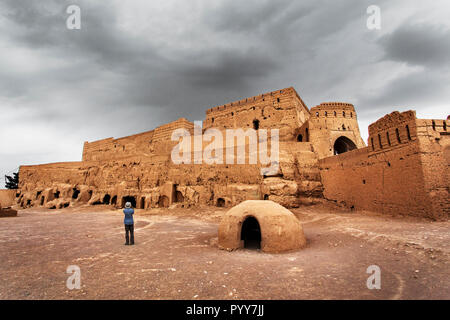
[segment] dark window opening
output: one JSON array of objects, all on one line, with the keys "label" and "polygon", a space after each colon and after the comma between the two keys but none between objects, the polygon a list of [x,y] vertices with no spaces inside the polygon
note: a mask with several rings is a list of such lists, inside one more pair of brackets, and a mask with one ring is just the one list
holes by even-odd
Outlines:
[{"label": "dark window opening", "polygon": [[259,128],[259,120],[255,120],[257,119],[253,120],[253,128],[256,130],[260,129]]},{"label": "dark window opening", "polygon": [[212,123],[214,123],[214,118],[215,117],[211,118]]},{"label": "dark window opening", "polygon": [[391,140],[390,142],[389,132],[386,132],[386,136],[388,143],[389,146],[391,146]]},{"label": "dark window opening", "polygon": [[363,184],[366,184],[366,180],[364,178],[362,181]]},{"label": "dark window opening", "polygon": [[378,135],[378,139],[381,150],[383,147],[381,139],[381,135],[379,133]]},{"label": "dark window opening", "polygon": [[316,112],[316,116],[318,117],[319,116],[319,112]]},{"label": "dark window opening", "polygon": [[223,198],[219,198],[218,197],[216,206],[219,207],[225,207],[225,203],[226,203],[224,199]]},{"label": "dark window opening", "polygon": [[267,194],[264,195],[264,200],[269,200],[269,195]]},{"label": "dark window opening", "polygon": [[396,135],[398,143],[401,143],[401,140],[398,128],[396,128]]},{"label": "dark window opening", "polygon": [[248,217],[243,223],[241,231],[241,240],[244,241],[244,248],[251,249],[260,249],[261,247],[261,233],[260,226],[256,218],[252,217]]},{"label": "dark window opening", "polygon": [[336,111],[334,111],[334,115],[336,118],[337,114]]},{"label": "dark window opening", "polygon": [[28,199],[26,205],[29,206],[31,205],[31,201],[32,200]]},{"label": "dark window opening", "polygon": [[391,165],[391,163],[389,162],[387,162],[388,167],[392,166]]},{"label": "dark window opening", "polygon": [[353,150],[357,148],[354,142],[348,138],[346,137],[341,136],[335,141],[334,146],[334,155],[336,155]]},{"label": "dark window opening", "polygon": [[351,111],[350,115],[351,119],[353,117],[353,113]]},{"label": "dark window opening", "polygon": [[305,141],[308,142],[309,140],[309,130],[307,127],[305,130]]},{"label": "dark window opening", "polygon": [[40,205],[42,206],[44,204],[45,200],[45,196],[42,196],[41,198]]},{"label": "dark window opening", "polygon": [[406,125],[406,128],[408,140],[411,140],[410,130],[408,125]]},{"label": "dark window opening", "polygon": [[345,130],[346,130],[346,128],[344,124],[342,124],[342,129]]},{"label": "dark window opening", "polygon": [[372,150],[375,150],[373,138],[371,138],[371,142]]},{"label": "dark window opening", "polygon": [[140,203],[140,207],[141,209],[145,209],[145,202],[146,198],[145,197],[141,197]]},{"label": "dark window opening", "polygon": [[117,203],[117,196],[116,195],[112,197],[111,201],[111,205],[116,205]]},{"label": "dark window opening", "polygon": [[125,207],[126,202],[130,202],[132,207],[135,208],[136,208],[136,198],[133,196],[126,196],[122,198],[122,207]]},{"label": "dark window opening", "polygon": [[325,117],[327,117],[327,111],[325,111]]},{"label": "dark window opening", "polygon": [[345,117],[345,111],[343,111],[343,117]]},{"label": "dark window opening", "polygon": [[443,130],[446,131],[447,131],[447,127],[445,119],[443,122]]},{"label": "dark window opening", "polygon": [[304,141],[303,140],[303,137],[300,133],[297,137],[297,141],[300,142]]},{"label": "dark window opening", "polygon": [[109,194],[106,194],[103,198],[103,204],[109,205],[110,204],[110,200],[111,198]]},{"label": "dark window opening", "polygon": [[169,198],[166,196],[161,196],[159,199],[158,203],[159,207],[161,207],[168,208],[169,206]]},{"label": "dark window opening", "polygon": [[277,102],[279,103],[280,102],[280,98],[277,98]]},{"label": "dark window opening", "polygon": [[81,191],[75,188],[73,188],[72,200],[73,199],[77,199],[79,195],[80,192]]},{"label": "dark window opening", "polygon": [[56,191],[54,194],[54,198],[58,199],[60,195],[60,191]]},{"label": "dark window opening", "polygon": [[435,130],[436,130],[436,125],[434,119],[432,122],[432,129]]}]

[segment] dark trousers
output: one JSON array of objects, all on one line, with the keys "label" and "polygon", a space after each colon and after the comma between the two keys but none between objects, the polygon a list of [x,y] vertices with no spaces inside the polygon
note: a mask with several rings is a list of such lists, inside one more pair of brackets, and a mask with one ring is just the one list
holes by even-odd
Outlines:
[{"label": "dark trousers", "polygon": [[[130,225],[125,225],[125,232],[126,244],[134,244],[134,225],[132,224]],[[129,241],[131,240],[131,242]],[[131,236],[131,239],[130,238]]]}]

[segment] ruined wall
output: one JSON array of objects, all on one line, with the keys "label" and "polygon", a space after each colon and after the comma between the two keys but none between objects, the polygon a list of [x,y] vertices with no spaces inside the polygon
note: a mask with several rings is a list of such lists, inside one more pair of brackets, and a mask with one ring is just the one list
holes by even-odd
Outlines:
[{"label": "ruined wall", "polygon": [[369,126],[369,147],[352,151],[336,156],[323,159],[319,161],[324,191],[324,196],[328,199],[343,203],[349,207],[399,215],[409,215],[427,217],[434,219],[443,219],[448,218],[449,211],[448,192],[448,157],[444,159],[448,153],[448,137],[443,129],[441,133],[436,132],[435,136],[439,135],[439,142],[431,133],[428,125],[432,121],[416,119],[414,110],[401,113],[394,112],[386,116]]},{"label": "ruined wall", "polygon": [[132,156],[136,156],[160,154],[165,154],[169,152],[174,143],[171,142],[171,135],[174,130],[183,128],[193,133],[193,123],[184,118],[180,118],[180,119],[156,128],[156,129],[142,133],[116,139],[110,138],[92,142],[85,142],[83,150],[83,161],[96,161],[116,159]]},{"label": "ruined wall", "polygon": [[15,204],[15,198],[17,190],[5,189],[0,189],[0,208],[10,207],[11,206]]}]

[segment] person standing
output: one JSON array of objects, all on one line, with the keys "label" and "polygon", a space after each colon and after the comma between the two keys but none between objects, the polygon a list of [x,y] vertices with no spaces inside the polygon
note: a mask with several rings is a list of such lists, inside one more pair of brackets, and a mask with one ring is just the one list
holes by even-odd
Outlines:
[{"label": "person standing", "polygon": [[131,206],[131,202],[126,202],[124,210],[123,209],[124,215],[125,235],[126,241],[125,245],[134,245],[134,222],[133,218],[134,210]]}]

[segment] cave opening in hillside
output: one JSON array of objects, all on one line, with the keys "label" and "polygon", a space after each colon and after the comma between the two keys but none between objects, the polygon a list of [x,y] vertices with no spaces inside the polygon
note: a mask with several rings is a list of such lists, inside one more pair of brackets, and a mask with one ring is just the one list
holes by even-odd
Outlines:
[{"label": "cave opening in hillside", "polygon": [[77,199],[80,193],[80,190],[76,189],[78,188],[73,188],[72,199]]},{"label": "cave opening in hillside", "polygon": [[110,200],[111,198],[109,194],[105,194],[105,197],[104,195],[102,203],[108,205],[110,204]]},{"label": "cave opening in hillside", "polygon": [[261,249],[261,231],[259,223],[257,219],[251,216],[246,218],[242,225],[241,234],[241,239],[243,242],[244,248],[251,249]]},{"label": "cave opening in hillside", "polygon": [[117,203],[117,195],[114,195],[111,200],[111,205],[116,205]]},{"label": "cave opening in hillside", "polygon": [[54,194],[54,198],[57,199],[60,197],[60,191],[56,191]]},{"label": "cave opening in hillside", "polygon": [[354,142],[348,138],[343,136],[341,136],[335,141],[334,146],[334,155],[336,155],[347,152],[353,150],[357,148]]},{"label": "cave opening in hillside", "polygon": [[225,201],[223,198],[218,198],[217,201],[217,207],[225,207],[226,202]]},{"label": "cave opening in hillside", "polygon": [[146,198],[145,197],[141,197],[140,202],[140,207],[141,209],[145,209],[145,202]]},{"label": "cave opening in hillside", "polygon": [[136,198],[133,196],[124,196],[122,199],[122,207],[125,207],[125,204],[128,202],[130,202],[132,207],[135,208],[136,206]]}]

